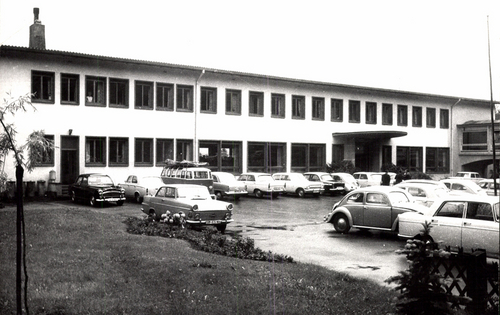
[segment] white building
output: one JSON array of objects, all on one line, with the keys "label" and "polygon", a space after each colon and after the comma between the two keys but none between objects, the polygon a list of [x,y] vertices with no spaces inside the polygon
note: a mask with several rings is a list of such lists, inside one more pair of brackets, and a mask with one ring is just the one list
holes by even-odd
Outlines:
[{"label": "white building", "polygon": [[[159,175],[166,159],[208,161],[211,169],[240,173],[248,171],[263,171],[273,173],[279,171],[322,171],[330,161],[350,160],[363,171],[380,171],[382,165],[388,163],[425,172],[440,179],[462,169],[460,159],[465,158],[470,163],[470,154],[463,154],[463,130],[468,120],[488,120],[490,101],[310,81],[163,63],[83,54],[45,49],[42,26],[36,18],[31,30],[30,47],[0,46],[0,92],[4,98],[8,91],[15,97],[34,92],[32,102],[38,110],[16,114],[15,121],[18,131],[17,139],[20,143],[34,130],[43,130],[58,148],[31,173],[24,174],[27,181],[48,180],[50,170],[56,171],[56,181],[63,184],[71,184],[79,173],[95,172],[106,173],[121,182],[130,174]],[[487,164],[491,164],[491,149],[479,157],[484,163],[470,165],[480,166],[480,172],[485,173]],[[6,162],[5,169],[10,179],[15,180],[11,156]]]}]

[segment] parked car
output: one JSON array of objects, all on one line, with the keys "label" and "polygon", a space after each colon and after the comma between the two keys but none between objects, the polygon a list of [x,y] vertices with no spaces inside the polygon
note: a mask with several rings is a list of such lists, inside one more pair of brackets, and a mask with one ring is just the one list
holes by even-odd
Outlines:
[{"label": "parked car", "polygon": [[271,174],[255,172],[249,173],[243,173],[238,177],[238,181],[243,182],[245,186],[246,191],[251,195],[255,195],[256,197],[261,198],[265,195],[269,195],[275,197],[284,192],[284,188],[283,184],[276,181],[272,178]]},{"label": "parked car", "polygon": [[422,211],[425,207],[419,204],[415,203],[413,197],[406,191],[397,187],[387,186],[373,186],[355,190],[344,197],[337,203],[333,206],[332,210],[325,218],[325,222],[332,223],[336,231],[342,233],[347,233],[353,227],[363,229],[374,229],[392,231],[396,231],[398,226],[398,215],[405,212],[411,212]]},{"label": "parked car", "polygon": [[352,175],[348,173],[331,173],[332,178],[338,183],[339,182],[345,183],[344,184],[344,189],[343,194],[348,193],[356,189],[360,188],[359,185],[353,175]]},{"label": "parked car", "polygon": [[372,186],[376,186],[381,185],[381,181],[382,175],[384,173],[376,172],[357,172],[353,174],[353,175],[360,187],[360,188]]},{"label": "parked car", "polygon": [[160,187],[155,196],[145,196],[142,205],[141,211],[159,221],[163,217],[173,216],[177,214],[185,218],[186,225],[198,226],[214,225],[219,231],[224,232],[228,223],[233,222],[232,216],[233,204],[226,202],[212,199],[210,192],[206,186],[189,184],[173,184]]},{"label": "parked car", "polygon": [[449,194],[449,189],[442,183],[434,185],[427,184],[423,183],[419,183],[417,179],[417,182],[409,182],[405,181],[395,185],[394,187],[398,187],[407,191],[414,197],[415,201],[422,204],[427,207],[430,207],[436,200],[444,197]]},{"label": "parked car", "polygon": [[327,193],[333,194],[336,192],[340,193],[344,191],[344,183],[340,181],[336,181],[332,176],[330,173],[322,172],[306,172],[308,173],[304,173],[305,178],[310,181],[315,182],[321,182],[323,186],[324,191],[325,195]]},{"label": "parked car", "polygon": [[476,194],[485,196],[487,195],[485,191],[474,182],[470,180],[453,179],[449,178],[450,179],[446,179],[440,180],[448,187],[446,188],[450,189],[450,194],[458,195],[463,194]]},{"label": "parked car", "polygon": [[166,184],[193,184],[206,186],[211,194],[214,194],[213,179],[211,174],[211,170],[205,167],[209,164],[205,162],[179,161],[176,161],[168,159],[161,173],[161,177],[165,185]]},{"label": "parked car", "polygon": [[[490,196],[495,196],[494,181],[493,179],[482,179],[484,180],[479,181],[478,185]],[[496,184],[497,196],[500,195],[500,179],[496,179]]]},{"label": "parked car", "polygon": [[284,193],[289,194],[295,194],[300,197],[304,197],[308,195],[318,196],[324,191],[322,183],[311,181],[306,178],[303,174],[299,173],[290,173],[284,172],[282,173],[276,173],[272,175],[273,179],[279,182],[282,182],[284,187]]},{"label": "parked car", "polygon": [[422,214],[410,213],[404,213],[399,216],[399,236],[405,238],[421,238],[421,232],[426,221],[431,223],[430,235],[431,239],[437,242],[442,242],[442,246],[451,246],[451,250],[455,251],[462,247],[465,252],[470,252],[474,249],[485,249],[488,257],[499,258],[499,201],[498,197],[485,196],[480,196],[469,194],[460,196],[449,196],[436,202],[426,211]]},{"label": "parked car", "polygon": [[462,172],[457,172],[455,176],[449,178],[454,179],[460,179],[471,180],[477,183],[485,178],[480,177],[482,176],[477,172],[472,172],[460,171]]},{"label": "parked car", "polygon": [[155,195],[158,188],[164,184],[160,176],[154,176],[140,177],[136,175],[130,175],[125,182],[118,184],[125,189],[125,198],[133,198],[137,203],[141,203],[145,195]]},{"label": "parked car", "polygon": [[243,196],[247,195],[248,193],[245,188],[244,183],[237,181],[235,176],[233,174],[226,172],[212,172],[213,184],[214,189],[214,193],[217,199],[221,199],[226,196],[232,198],[236,200]]},{"label": "parked car", "polygon": [[74,183],[68,187],[72,202],[76,202],[80,201],[87,202],[92,206],[96,206],[104,204],[106,202],[114,202],[119,206],[123,205],[124,201],[126,200],[125,195],[125,191],[122,187],[115,185],[112,179],[108,175],[95,173],[80,174]]}]

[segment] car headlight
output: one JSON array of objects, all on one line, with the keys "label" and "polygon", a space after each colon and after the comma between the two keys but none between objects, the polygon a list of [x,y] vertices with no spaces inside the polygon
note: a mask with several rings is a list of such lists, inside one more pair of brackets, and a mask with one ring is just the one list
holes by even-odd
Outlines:
[{"label": "car headlight", "polygon": [[227,210],[232,211],[234,207],[233,204],[228,204],[226,207]]},{"label": "car headlight", "polygon": [[192,206],[192,210],[194,211],[198,210],[198,204],[197,206],[196,204]]},{"label": "car headlight", "polygon": [[224,219],[226,220],[230,220],[231,219],[232,213],[230,212],[228,212],[225,214],[225,218]]},{"label": "car headlight", "polygon": [[100,189],[97,191],[100,196],[102,196],[103,195],[103,191],[104,190]]}]

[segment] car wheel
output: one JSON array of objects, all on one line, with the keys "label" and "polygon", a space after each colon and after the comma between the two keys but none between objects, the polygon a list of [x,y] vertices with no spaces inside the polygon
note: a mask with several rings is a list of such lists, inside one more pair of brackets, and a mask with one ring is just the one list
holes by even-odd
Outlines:
[{"label": "car wheel", "polygon": [[139,193],[135,193],[134,200],[135,198],[136,203],[142,203],[143,199]]},{"label": "car wheel", "polygon": [[340,233],[347,233],[350,229],[350,227],[348,219],[346,215],[344,214],[337,214],[334,218],[334,222],[333,222],[335,230]]},{"label": "car wheel", "polygon": [[96,206],[96,201],[95,196],[91,196],[89,200],[89,204],[94,207]]},{"label": "car wheel", "polygon": [[255,193],[256,197],[261,198],[262,198],[264,194],[263,193],[261,190],[256,190]]},{"label": "car wheel", "polygon": [[297,191],[297,195],[302,198],[305,196],[305,191],[303,189],[299,188]]},{"label": "car wheel", "polygon": [[124,203],[124,201],[122,200],[118,201],[117,200],[117,205],[120,206],[122,206]]},{"label": "car wheel", "polygon": [[153,219],[151,220],[155,220],[157,219],[155,211],[152,209],[150,209],[148,214],[148,218]]},{"label": "car wheel", "polygon": [[223,197],[221,192],[220,191],[216,191],[218,192],[215,192],[216,200],[221,200]]},{"label": "car wheel", "polygon": [[77,202],[76,193],[73,191],[71,195],[71,199],[73,203],[76,203]]},{"label": "car wheel", "polygon": [[224,224],[219,224],[221,225],[217,225],[216,227],[219,232],[221,232],[221,234],[224,234],[226,229],[226,226],[228,225]]}]

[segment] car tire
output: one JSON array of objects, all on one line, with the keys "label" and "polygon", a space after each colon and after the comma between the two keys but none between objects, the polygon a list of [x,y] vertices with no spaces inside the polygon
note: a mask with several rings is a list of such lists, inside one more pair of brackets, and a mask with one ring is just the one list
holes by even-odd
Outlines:
[{"label": "car tire", "polygon": [[345,234],[346,233],[350,230],[349,220],[345,214],[339,213],[341,214],[338,214],[334,217],[333,222],[334,227],[337,232]]},{"label": "car tire", "polygon": [[124,203],[124,201],[122,200],[118,201],[117,200],[117,205],[120,206],[122,206]]},{"label": "car tire", "polygon": [[215,192],[216,200],[221,200],[223,197],[221,192],[219,191],[217,191]]},{"label": "car tire", "polygon": [[261,198],[263,198],[263,194],[264,195],[262,191],[260,190],[256,190],[255,193],[256,197]]},{"label": "car tire", "polygon": [[71,200],[74,204],[75,203],[77,202],[76,193],[73,191],[72,190],[71,196]]},{"label": "car tire", "polygon": [[134,198],[135,202],[138,203],[142,203],[143,199],[139,193],[135,193]]},{"label": "car tire", "polygon": [[97,206],[97,202],[96,201],[95,196],[92,195],[89,200],[89,202],[90,206],[95,207]]},{"label": "car tire", "polygon": [[217,225],[216,227],[219,232],[221,232],[221,234],[224,234],[227,226],[227,224],[219,224],[221,225]]},{"label": "car tire", "polygon": [[155,221],[157,220],[157,217],[155,211],[152,209],[150,209],[148,214],[148,218],[149,218]]},{"label": "car tire", "polygon": [[300,189],[297,189],[297,195],[301,198],[305,197],[305,192],[302,188],[298,188]]}]

